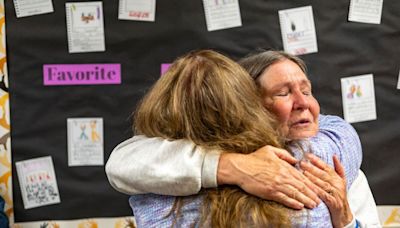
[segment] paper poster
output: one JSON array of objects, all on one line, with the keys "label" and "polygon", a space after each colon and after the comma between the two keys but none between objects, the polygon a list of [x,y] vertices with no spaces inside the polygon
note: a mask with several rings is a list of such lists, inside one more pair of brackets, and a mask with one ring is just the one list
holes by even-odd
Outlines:
[{"label": "paper poster", "polygon": [[121,84],[121,64],[43,64],[43,82],[45,86],[51,86],[74,85],[86,85],[109,84]]},{"label": "paper poster", "polygon": [[318,52],[316,34],[314,21],[312,7],[310,6],[281,10],[278,12],[279,16],[281,30],[284,49],[287,52],[295,55],[299,55]]},{"label": "paper poster", "polygon": [[102,165],[104,164],[103,133],[103,118],[68,118],[67,121],[68,150],[68,166],[89,166]]},{"label": "paper poster", "polygon": [[241,16],[240,11],[239,4],[238,0],[203,0],[205,14],[207,27],[208,31],[212,31],[230,28],[242,26]]},{"label": "paper poster", "polygon": [[351,123],[358,122],[373,120],[377,119],[376,111],[376,107],[374,87],[373,76],[372,74],[368,74],[364,75],[351,77],[341,78],[342,99],[343,103],[343,111],[345,120]]},{"label": "paper poster", "polygon": [[162,63],[161,66],[161,75],[162,75],[168,70],[171,65],[170,63]]},{"label": "paper poster", "polygon": [[53,204],[60,203],[60,198],[55,174],[52,159],[49,155],[45,157],[31,159],[23,161],[16,162],[16,169],[21,190],[23,200],[24,208],[27,209]]},{"label": "paper poster", "polygon": [[397,89],[400,89],[400,70],[399,72],[398,78]]},{"label": "paper poster", "polygon": [[381,19],[383,3],[383,0],[351,0],[350,3],[348,19],[349,21],[358,22],[364,23],[379,24],[381,23]]},{"label": "paper poster", "polygon": [[13,0],[17,18],[35,15],[44,14],[54,12],[52,1],[53,0]]},{"label": "paper poster", "polygon": [[128,20],[145,21],[155,21],[155,12],[156,0],[120,0],[119,3],[119,12],[118,19]]},{"label": "paper poster", "polygon": [[67,27],[68,43],[69,53],[97,52],[105,51],[104,23],[102,6],[102,2],[75,2],[73,3],[66,3],[66,13]]}]

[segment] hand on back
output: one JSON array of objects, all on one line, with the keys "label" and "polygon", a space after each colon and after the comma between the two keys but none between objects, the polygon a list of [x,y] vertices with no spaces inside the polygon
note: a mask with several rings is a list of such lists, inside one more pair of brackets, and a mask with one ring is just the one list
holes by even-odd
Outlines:
[{"label": "hand on back", "polygon": [[316,186],[309,180],[298,170],[293,165],[298,161],[285,150],[271,146],[265,146],[250,154],[226,153],[222,154],[220,159],[217,176],[219,185],[224,184],[229,184],[238,186],[248,193],[264,199],[275,201],[293,209],[312,208],[316,207],[320,201],[316,193]]},{"label": "hand on back", "polygon": [[328,207],[332,218],[333,226],[336,227],[343,227],[351,222],[353,218],[348,202],[347,197],[346,183],[344,167],[340,163],[337,157],[333,155],[334,168],[330,166],[325,163],[320,159],[314,155],[308,153],[307,157],[310,163],[306,162],[301,162],[301,167],[304,171],[304,175],[308,177],[312,182],[318,186],[318,195],[325,203]]}]

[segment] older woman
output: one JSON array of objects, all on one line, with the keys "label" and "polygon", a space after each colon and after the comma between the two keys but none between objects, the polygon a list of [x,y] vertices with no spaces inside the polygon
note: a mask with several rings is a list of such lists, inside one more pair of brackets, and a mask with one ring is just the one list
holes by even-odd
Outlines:
[{"label": "older woman", "polygon": [[[306,185],[295,185],[291,178],[277,178],[289,172],[271,172],[271,167],[283,171],[282,167],[288,169],[288,164],[274,165],[282,161],[274,158],[275,154],[286,160],[293,162],[286,154],[276,148],[270,147],[264,147],[251,155],[225,154],[220,157],[218,149],[206,154],[204,148],[198,147],[187,141],[168,142],[155,138],[150,139],[140,136],[136,136],[116,148],[108,161],[106,169],[111,184],[122,192],[135,193],[152,192],[161,194],[180,195],[197,193],[201,186],[206,187],[216,186],[216,172],[219,158],[218,177],[218,183],[237,184],[247,191],[265,198],[265,194],[253,187],[260,183],[264,183],[266,192],[275,200],[295,208],[302,205],[298,202],[307,202],[312,208],[313,198],[304,190]],[[304,64],[295,57],[279,52],[266,52],[245,59],[242,63],[258,80],[259,84],[263,89],[264,105],[275,113],[281,122],[281,128],[288,140],[297,139],[313,136],[310,141],[313,152],[328,162],[332,164],[331,156],[336,152],[348,171],[346,175],[350,184],[355,178],[354,170],[359,168],[361,151],[358,137],[353,128],[338,117],[319,115],[319,107],[312,95],[310,84],[305,74]],[[346,225],[352,217],[343,197],[343,183],[338,187],[331,186],[330,181],[325,181],[323,187],[330,183],[329,188],[325,188],[323,193],[319,192],[321,198],[331,202],[337,202],[342,204],[339,211],[346,211],[346,213],[335,213],[344,216],[339,217],[332,216],[336,226]],[[264,83],[261,79],[274,79],[273,75],[279,75],[280,79],[288,79],[287,83],[275,79],[275,88],[266,89],[274,80]],[[326,212],[325,205],[321,204],[313,213],[317,214]],[[174,151],[180,151],[186,154],[186,158],[179,159]],[[293,63],[291,72],[282,66]],[[167,161],[158,161],[163,154],[169,157]],[[268,178],[276,182],[264,182]],[[338,201],[330,201],[333,196]],[[250,68],[255,65],[259,67],[253,67],[254,72]],[[272,161],[266,165],[265,161]],[[338,206],[331,203],[331,207]],[[337,181],[339,178],[330,178]],[[264,153],[269,151],[274,153]],[[318,132],[318,123],[320,128]]]}]

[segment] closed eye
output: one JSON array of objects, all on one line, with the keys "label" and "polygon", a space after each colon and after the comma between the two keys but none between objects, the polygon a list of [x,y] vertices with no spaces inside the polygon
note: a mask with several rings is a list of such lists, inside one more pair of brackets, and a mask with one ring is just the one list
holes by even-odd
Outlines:
[{"label": "closed eye", "polygon": [[290,93],[286,92],[282,92],[282,93],[275,94],[275,96],[286,96]]}]

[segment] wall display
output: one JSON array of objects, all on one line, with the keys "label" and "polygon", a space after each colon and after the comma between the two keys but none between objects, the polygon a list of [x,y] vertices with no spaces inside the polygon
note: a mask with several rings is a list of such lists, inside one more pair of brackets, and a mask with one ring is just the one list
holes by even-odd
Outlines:
[{"label": "wall display", "polygon": [[292,9],[279,10],[279,17],[281,29],[283,43],[284,49],[287,52],[295,55],[299,55],[311,53],[318,52],[316,32],[315,30],[313,13],[311,6],[305,6]]},{"label": "wall display", "polygon": [[203,0],[206,22],[208,31],[212,31],[230,28],[237,27],[242,25],[240,10],[239,4],[238,0]]},{"label": "wall display", "polygon": [[381,19],[383,3],[383,0],[351,0],[350,3],[348,19],[349,21],[358,22],[364,23],[379,24],[381,23]]},{"label": "wall display", "polygon": [[44,64],[43,67],[43,81],[44,85],[48,86],[52,86],[59,85],[57,86],[68,85],[87,85],[110,84],[121,84],[121,70],[120,64]]},{"label": "wall display", "polygon": [[[312,6],[313,22],[318,39],[318,52],[301,55],[307,64],[309,77],[313,85],[313,93],[320,103],[322,113],[343,116],[341,77],[372,73],[376,103],[376,120],[357,122],[352,124],[359,134],[363,148],[363,158],[362,169],[367,176],[376,201],[380,205],[400,205],[400,186],[398,182],[400,157],[396,154],[400,150],[399,137],[400,116],[396,111],[400,109],[399,92],[396,88],[400,53],[398,26],[400,1],[386,1],[382,11],[381,25],[355,23],[347,21],[350,4],[349,0],[325,1],[290,1],[272,0],[267,2],[262,0],[240,1],[240,19],[242,26],[208,32],[203,1],[184,1],[171,0],[156,2],[157,19],[152,23],[118,20],[119,1],[103,1],[104,32],[106,51],[69,53],[66,23],[66,1],[53,1],[54,13],[20,19],[15,16],[13,1],[5,1],[8,67],[10,100],[11,144],[13,161],[17,162],[39,157],[51,156],[57,176],[57,182],[61,203],[25,210],[14,165],[12,176],[15,218],[16,222],[51,220],[72,220],[82,218],[96,218],[130,216],[132,212],[128,204],[128,196],[116,191],[109,185],[103,166],[68,166],[67,118],[84,118],[101,117],[103,121],[103,138],[104,162],[106,162],[113,148],[122,141],[132,136],[132,114],[142,97],[160,76],[161,63],[170,63],[177,57],[195,49],[210,48],[221,52],[237,60],[258,48],[284,49],[278,11]],[[45,86],[43,79],[43,65],[57,64],[109,64],[120,63],[121,84],[84,84]],[[227,5],[239,3],[232,0],[209,0],[209,4]],[[82,14],[91,23],[88,11],[81,11],[76,17],[82,21]],[[293,21],[296,29],[308,23]],[[80,45],[76,50],[82,51],[93,46]]]},{"label": "wall display", "polygon": [[104,165],[103,133],[103,118],[67,118],[67,124],[68,156],[68,166],[79,166],[100,165]]},{"label": "wall display", "polygon": [[105,39],[104,34],[103,13],[102,2],[75,2],[73,3],[66,3],[66,19],[67,23],[68,43],[69,52],[72,53],[90,52],[105,51]]},{"label": "wall display", "polygon": [[60,203],[60,198],[57,183],[56,177],[52,160],[50,156],[45,157],[32,159],[21,161],[16,163],[16,167],[18,178],[20,185],[25,209],[28,209],[36,207],[44,206],[52,204]]},{"label": "wall display", "polygon": [[342,98],[343,104],[343,112],[345,120],[351,123],[373,120],[377,119],[375,97],[373,75],[369,74],[365,75],[350,77],[342,78],[341,81]]},{"label": "wall display", "polygon": [[118,18],[120,19],[127,20],[148,21],[153,21],[155,20],[155,16],[156,0],[120,0],[119,3],[119,11]]},{"label": "wall display", "polygon": [[16,14],[18,18],[23,17],[48,13],[50,13],[54,11],[53,7],[52,0],[37,0],[33,1],[21,0],[13,0]]},{"label": "wall display", "polygon": [[397,85],[397,89],[400,89],[400,71],[399,69],[398,81]]}]

